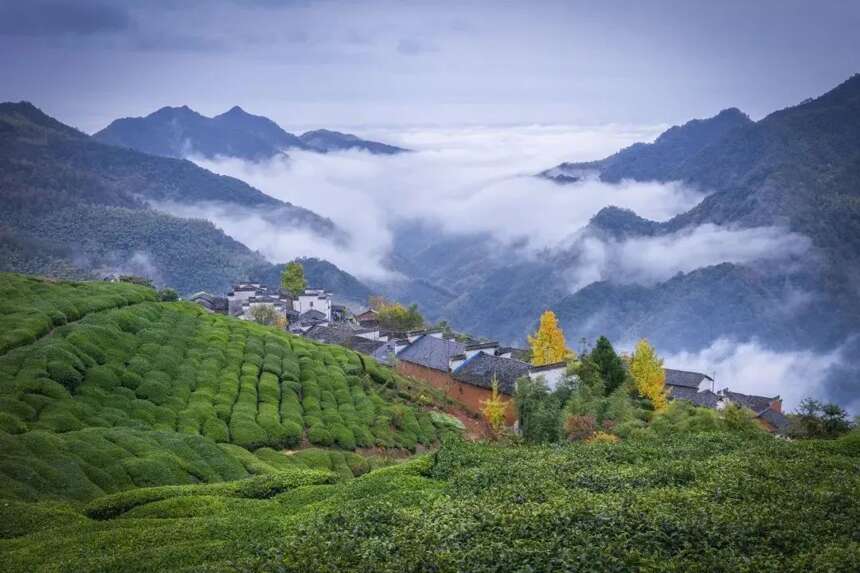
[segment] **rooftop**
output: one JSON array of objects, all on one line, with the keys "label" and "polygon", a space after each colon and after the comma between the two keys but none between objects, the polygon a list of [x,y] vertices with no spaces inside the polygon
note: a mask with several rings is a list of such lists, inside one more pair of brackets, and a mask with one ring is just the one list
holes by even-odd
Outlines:
[{"label": "rooftop", "polygon": [[727,387],[718,392],[719,396],[726,398],[732,402],[748,408],[757,414],[761,413],[765,410],[769,409],[772,402],[780,399],[779,396],[773,397],[750,395],[730,391]]},{"label": "rooftop", "polygon": [[464,345],[459,342],[438,338],[425,334],[419,338],[398,354],[398,359],[438,370],[448,372],[449,357],[464,353]]},{"label": "rooftop", "polygon": [[696,372],[679,370],[664,368],[665,376],[665,384],[673,386],[680,386],[698,389],[700,384],[703,380],[714,381],[711,377],[705,374]]},{"label": "rooftop", "polygon": [[507,395],[513,395],[516,390],[516,380],[527,375],[531,368],[529,364],[514,359],[498,357],[484,353],[478,353],[467,360],[452,373],[453,378],[459,381],[483,388],[491,388],[494,380],[498,383],[498,391]]}]

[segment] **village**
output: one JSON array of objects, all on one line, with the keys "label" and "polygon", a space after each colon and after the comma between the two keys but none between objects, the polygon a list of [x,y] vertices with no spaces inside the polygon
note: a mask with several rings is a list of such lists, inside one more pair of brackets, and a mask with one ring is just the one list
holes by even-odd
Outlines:
[{"label": "village", "polygon": [[[518,379],[540,380],[552,392],[565,380],[577,382],[566,360],[536,363],[530,359],[531,350],[501,345],[495,341],[479,339],[441,327],[401,330],[382,328],[377,310],[371,307],[353,313],[347,305],[333,303],[335,294],[319,288],[308,288],[302,281],[301,288],[272,289],[258,282],[239,282],[223,297],[200,291],[188,298],[210,312],[229,315],[240,319],[266,323],[318,342],[340,345],[366,355],[402,374],[428,383],[462,405],[472,414],[478,415],[486,402],[496,396],[504,403],[504,424],[516,430],[519,424],[514,400]],[[755,420],[765,431],[783,436],[789,429],[789,419],[782,413],[782,398],[753,395],[732,391],[727,387],[716,390],[714,377],[703,373],[663,367],[667,400],[685,400],[696,406],[720,411],[733,404],[752,411]]]}]

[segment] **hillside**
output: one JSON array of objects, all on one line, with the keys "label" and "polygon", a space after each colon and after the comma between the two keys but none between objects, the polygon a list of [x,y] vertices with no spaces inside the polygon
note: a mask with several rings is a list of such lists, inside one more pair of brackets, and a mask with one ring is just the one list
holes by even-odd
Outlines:
[{"label": "hillside", "polygon": [[753,123],[748,117],[735,107],[722,111],[713,117],[705,119],[694,119],[681,126],[674,126],[660,135],[653,143],[637,143],[601,160],[582,163],[563,163],[541,174],[559,183],[571,183],[588,176],[597,176],[603,181],[618,182],[624,179],[669,181],[673,179],[673,174],[683,167],[688,158],[692,157],[718,142],[735,130],[749,126]]},{"label": "hillside", "polygon": [[204,220],[178,218],[152,209],[163,203],[228,203],[242,208],[263,210],[281,226],[297,227],[338,240],[340,233],[330,221],[304,209],[275,199],[234,178],[216,175],[184,160],[169,159],[102,144],[48,116],[28,103],[0,104],[0,229],[4,240],[0,249],[0,270],[25,272],[68,277],[98,277],[114,271],[141,274],[186,293],[202,290],[226,293],[232,281],[277,273],[277,267]]},{"label": "hillside", "polygon": [[362,150],[377,154],[395,154],[406,150],[397,147],[361,139],[353,135],[327,130],[310,131],[298,136],[284,130],[275,122],[265,117],[251,114],[236,106],[221,114],[210,118],[197,113],[186,106],[162,108],[144,117],[118,119],[92,136],[98,141],[165,157],[182,158],[192,155],[201,155],[208,158],[222,156],[257,161],[283,154],[286,150],[295,149],[325,152],[352,149]]},{"label": "hillside", "polygon": [[[154,290],[127,284],[50,282],[4,273],[0,277],[2,336],[0,340],[0,432],[4,443],[0,460],[1,496],[32,500],[64,498],[82,501],[136,487],[223,481],[258,473],[268,457],[287,466],[293,458],[278,457],[275,450],[313,446],[338,448],[343,451],[375,447],[414,451],[419,444],[429,445],[440,436],[428,413],[404,399],[421,391],[368,358],[339,347],[322,345],[254,324],[208,313],[189,303],[156,303]],[[428,390],[424,402],[432,405],[434,393]],[[349,454],[345,459],[361,464],[361,459]]]},{"label": "hillside", "polygon": [[324,153],[333,151],[352,150],[361,150],[380,155],[391,155],[407,151],[406,149],[378,142],[364,140],[354,135],[336,131],[320,129],[303,133],[299,138],[307,148]]},{"label": "hillside", "polygon": [[[702,349],[721,336],[753,339],[775,349],[833,349],[857,332],[860,316],[856,286],[860,280],[860,170],[860,76],[855,76],[823,96],[777,112],[755,123],[735,109],[670,129],[650,144],[637,144],[607,158],[588,163],[567,164],[567,177],[599,177],[609,183],[625,179],[683,182],[710,194],[697,206],[667,222],[648,221],[631,212],[611,207],[600,211],[584,229],[569,229],[575,239],[568,248],[545,254],[538,260],[521,260],[506,249],[495,249],[483,237],[451,237],[439,242],[398,240],[403,249],[396,260],[410,259],[397,270],[414,279],[410,293],[432,319],[445,317],[455,326],[474,333],[521,343],[543,307],[555,309],[565,329],[576,339],[606,334],[618,342],[646,336],[665,352]],[[569,273],[589,264],[583,241],[594,239],[608,246],[626,241],[688,232],[705,223],[732,230],[772,225],[811,239],[811,251],[789,265],[727,263],[719,261],[652,284],[642,284],[610,278],[572,289]],[[452,293],[446,296],[431,288],[417,288],[422,283],[448,286]],[[568,182],[557,191],[576,194],[576,182]]]}]

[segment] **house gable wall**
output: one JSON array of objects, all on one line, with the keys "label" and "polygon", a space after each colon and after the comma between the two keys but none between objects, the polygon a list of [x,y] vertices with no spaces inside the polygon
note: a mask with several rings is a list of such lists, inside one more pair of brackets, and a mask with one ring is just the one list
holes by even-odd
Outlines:
[{"label": "house gable wall", "polygon": [[[464,404],[470,412],[480,415],[483,402],[491,398],[492,394],[491,390],[458,381],[453,378],[449,372],[433,369],[404,360],[400,360],[397,365],[396,370],[401,374],[425,381],[444,393],[450,398]],[[515,406],[512,398],[505,395],[500,395],[507,403],[505,418],[506,424],[513,425],[517,419]]]}]

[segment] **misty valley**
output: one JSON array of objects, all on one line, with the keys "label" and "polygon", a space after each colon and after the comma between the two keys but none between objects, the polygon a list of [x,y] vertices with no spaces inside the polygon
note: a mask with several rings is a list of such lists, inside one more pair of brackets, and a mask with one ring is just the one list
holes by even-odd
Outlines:
[{"label": "misty valley", "polygon": [[[9,87],[0,86],[0,567],[10,571],[285,571],[289,572],[692,571],[860,571],[860,79],[853,56],[785,76],[771,49],[790,38],[797,7],[698,7],[697,17],[665,6],[590,7],[552,1],[534,11],[517,1],[493,10],[481,2],[446,7],[382,3],[212,3],[210,7],[86,2],[0,4],[0,51],[26,56],[6,63]],[[691,45],[737,50],[698,25],[738,14],[726,27],[750,53],[724,55],[709,81],[679,63],[704,58]],[[666,69],[646,78],[650,59],[600,46],[620,30]],[[812,35],[856,19],[856,9],[824,3]],[[771,63],[773,95],[746,79],[749,54]],[[847,34],[818,39],[833,54],[853,54]],[[32,58],[58,82],[48,87],[21,66]],[[740,22],[772,22],[778,23],[751,41]]]}]

